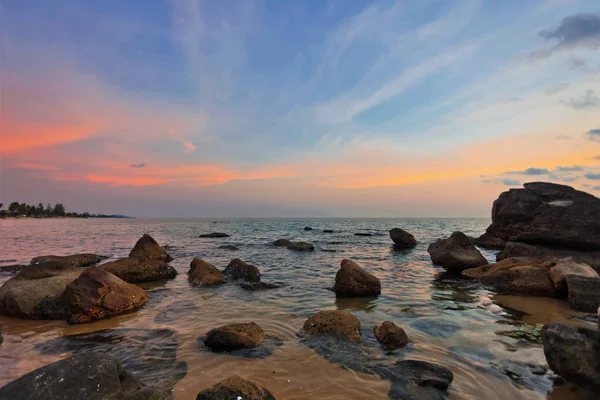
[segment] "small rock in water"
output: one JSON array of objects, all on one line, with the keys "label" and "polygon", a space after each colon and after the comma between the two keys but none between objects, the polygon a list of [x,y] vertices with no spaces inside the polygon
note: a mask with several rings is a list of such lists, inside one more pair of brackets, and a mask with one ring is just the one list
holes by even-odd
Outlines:
[{"label": "small rock in water", "polygon": [[306,226],[304,228],[305,231],[312,231],[313,229],[312,227]]},{"label": "small rock in water", "polygon": [[243,280],[249,282],[259,282],[261,278],[260,272],[258,268],[252,265],[246,263],[240,259],[236,258],[229,263],[227,267],[223,270],[223,274],[227,279],[232,280]]},{"label": "small rock in water", "polygon": [[237,246],[233,245],[223,245],[218,247],[220,248],[218,249],[222,249],[234,251],[239,250],[239,248]]},{"label": "small rock in water", "polygon": [[381,324],[374,327],[375,336],[380,343],[387,349],[391,350],[403,347],[408,343],[408,337],[403,329],[397,326],[393,323],[389,321],[386,321]]},{"label": "small rock in water", "polygon": [[264,332],[260,326],[253,322],[249,323],[245,323],[229,324],[209,331],[203,343],[214,351],[230,351],[247,348],[254,348],[261,344],[265,336]]},{"label": "small rock in water", "polygon": [[336,275],[333,290],[338,296],[347,297],[374,296],[381,294],[381,284],[378,278],[369,273],[352,261],[344,258],[341,263],[341,267]]},{"label": "small rock in water", "polygon": [[291,250],[302,251],[314,251],[314,245],[304,242],[290,242],[290,244],[286,247]]},{"label": "small rock in water", "polygon": [[413,235],[399,228],[394,228],[389,231],[390,237],[394,243],[395,246],[402,249],[407,249],[412,248],[416,246],[417,242]]},{"label": "small rock in water", "polygon": [[279,239],[273,242],[273,245],[278,246],[285,247],[289,246],[292,242],[290,240],[283,238],[281,239]]},{"label": "small rock in water", "polygon": [[200,285],[205,286],[216,285],[225,283],[225,277],[215,266],[197,257],[192,260],[188,274],[188,280],[193,285]]},{"label": "small rock in water", "polygon": [[343,310],[337,310],[333,311],[319,311],[312,316],[304,323],[303,330],[304,333],[310,335],[317,335],[340,334],[352,340],[360,340],[360,320],[352,314]]},{"label": "small rock in water", "polygon": [[158,243],[154,238],[148,234],[144,234],[136,243],[134,247],[130,252],[129,257],[144,257],[157,260],[161,260],[167,262],[174,260]]},{"label": "small rock in water", "polygon": [[327,229],[323,230],[323,233],[334,233],[334,231],[330,229]]},{"label": "small rock in water", "polygon": [[196,400],[229,400],[233,399],[260,400],[275,400],[275,398],[267,389],[260,387],[252,382],[244,380],[238,376],[232,376],[198,393]]},{"label": "small rock in water", "polygon": [[448,239],[439,239],[435,242],[429,245],[427,249],[433,263],[446,268],[456,270],[462,270],[470,268],[475,268],[489,263],[472,244],[469,238],[461,232],[454,232]]},{"label": "small rock in water", "polygon": [[391,399],[445,399],[447,395],[447,391],[449,386],[453,380],[453,375],[451,371],[442,366],[424,361],[416,360],[399,360],[395,364],[382,366],[377,369],[379,373],[383,378],[388,379],[392,382],[392,386],[388,394]]},{"label": "small rock in water", "polygon": [[228,234],[220,232],[211,232],[213,233],[203,234],[199,235],[200,238],[222,238],[231,237]]},{"label": "small rock in water", "polygon": [[371,233],[356,233],[353,235],[358,236],[373,236],[373,234]]},{"label": "small rock in water", "polygon": [[277,282],[273,283],[265,282],[244,282],[239,284],[240,287],[245,290],[254,291],[262,290],[275,289],[280,288],[285,286],[284,284]]}]

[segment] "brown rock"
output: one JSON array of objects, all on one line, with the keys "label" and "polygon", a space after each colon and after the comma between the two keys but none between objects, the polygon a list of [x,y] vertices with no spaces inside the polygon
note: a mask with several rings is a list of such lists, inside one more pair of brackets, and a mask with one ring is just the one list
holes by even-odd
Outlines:
[{"label": "brown rock", "polygon": [[213,265],[204,261],[196,256],[192,261],[188,273],[190,282],[195,285],[215,285],[225,283],[225,278],[221,272]]},{"label": "brown rock", "polygon": [[394,228],[389,231],[390,237],[394,243],[396,247],[404,249],[412,248],[416,246],[417,242],[413,235],[399,228]]},{"label": "brown rock", "polygon": [[265,335],[264,331],[255,322],[249,323],[241,323],[229,324],[209,331],[204,342],[205,345],[216,351],[231,351],[246,348],[254,348],[261,344]]},{"label": "brown rock", "polygon": [[291,250],[302,251],[314,251],[314,245],[311,244],[306,242],[290,242],[290,244],[288,244],[287,248]]},{"label": "brown rock", "polygon": [[70,311],[69,323],[84,323],[125,313],[135,310],[145,304],[149,299],[145,291],[136,285],[130,284],[99,268],[90,268],[83,271],[79,277],[67,285],[65,296],[69,305]]},{"label": "brown rock", "polygon": [[600,307],[600,277],[590,277],[574,275],[566,275],[566,283],[568,290],[568,298],[569,306],[576,310],[593,313]]},{"label": "brown rock", "polygon": [[497,261],[507,258],[514,257],[533,257],[547,259],[566,258],[571,257],[576,263],[584,263],[589,265],[597,271],[600,271],[600,251],[576,249],[571,249],[563,247],[534,245],[518,242],[508,242],[505,247],[496,257]]},{"label": "brown rock", "polygon": [[283,238],[281,239],[277,239],[279,240],[274,241],[273,245],[278,246],[285,247],[289,246],[292,242],[290,240]]},{"label": "brown rock", "polygon": [[260,272],[258,268],[252,265],[246,263],[240,259],[236,258],[229,263],[227,267],[223,270],[223,274],[227,279],[232,280],[243,280],[249,282],[259,282],[261,276]]},{"label": "brown rock", "polygon": [[430,255],[432,262],[437,265],[450,269],[457,270],[461,270],[478,267],[489,263],[471,243],[471,241],[467,236],[460,232],[454,232],[448,239],[439,239],[435,242],[429,245],[427,250]]},{"label": "brown rock", "polygon": [[252,382],[244,380],[238,376],[232,376],[204,390],[197,395],[196,400],[235,400],[241,398],[245,400],[275,400],[274,396],[266,389],[258,386]]},{"label": "brown rock", "polygon": [[174,260],[157,242],[157,241],[147,234],[144,234],[138,241],[130,253],[128,257],[144,257],[157,260],[161,260],[167,262]]},{"label": "brown rock", "polygon": [[336,310],[334,311],[319,311],[312,316],[304,323],[303,332],[310,335],[337,334],[343,335],[352,340],[360,340],[360,320],[352,314],[343,310]]},{"label": "brown rock", "polygon": [[566,293],[567,289],[565,277],[568,275],[575,275],[593,278],[597,278],[599,277],[596,271],[587,264],[574,262],[571,258],[556,259],[556,264],[550,268],[550,275],[553,282],[558,291]]},{"label": "brown rock", "polygon": [[178,273],[173,267],[160,260],[141,257],[128,257],[103,264],[97,267],[112,274],[129,283],[133,283],[153,281],[174,278]]},{"label": "brown rock", "polygon": [[62,256],[48,255],[35,257],[31,260],[30,265],[38,265],[50,263],[62,263],[76,267],[87,267],[98,263],[104,258],[96,254],[86,253],[82,254],[78,254],[66,256]]},{"label": "brown rock", "polygon": [[341,267],[336,275],[333,290],[339,297],[351,297],[374,296],[381,294],[381,284],[378,278],[369,273],[352,261],[344,258],[341,263]]},{"label": "brown rock", "polygon": [[403,347],[408,343],[408,338],[404,330],[393,323],[389,321],[386,321],[381,324],[374,327],[374,332],[375,336],[382,345],[387,349],[391,350]]}]

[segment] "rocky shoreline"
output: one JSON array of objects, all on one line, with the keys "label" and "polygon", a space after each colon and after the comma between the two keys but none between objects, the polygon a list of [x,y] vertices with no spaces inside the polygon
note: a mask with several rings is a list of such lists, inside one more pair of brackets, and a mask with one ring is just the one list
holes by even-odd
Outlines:
[{"label": "rocky shoreline", "polygon": [[[472,280],[499,293],[532,295],[563,299],[575,310],[596,313],[600,304],[600,256],[600,199],[566,186],[544,183],[529,183],[522,189],[513,189],[500,195],[493,205],[491,225],[481,237],[471,238],[459,232],[430,244],[428,250],[433,264],[444,268],[454,277]],[[178,272],[169,264],[174,258],[149,235],[143,235],[126,258],[102,264],[102,257],[94,254],[34,257],[28,266],[13,266],[6,270],[16,274],[0,288],[0,315],[31,319],[60,319],[72,324],[88,323],[122,314],[134,312],[152,299],[137,283],[173,279]],[[0,389],[0,398],[23,391],[30,398],[80,398],[85,388],[100,385],[109,391],[90,398],[169,399],[173,387],[144,385],[122,367],[116,359],[102,355],[95,363],[88,363],[75,352],[73,356],[33,371]],[[592,390],[600,390],[600,334],[592,328],[574,328],[565,324],[548,324],[541,331],[544,349],[550,368],[565,379]],[[391,398],[446,398],[455,377],[446,367],[418,360],[398,359],[392,364],[379,362],[362,371],[392,381]],[[277,340],[266,329],[251,321],[241,323],[233,321],[227,325],[214,327],[203,341],[209,351],[268,356]],[[236,257],[222,271],[199,256],[191,260],[188,278],[190,285],[212,287],[234,283],[247,290],[279,289],[283,286],[275,282],[263,282],[260,269]],[[361,349],[365,340],[359,319],[347,310],[318,311],[305,321],[299,337],[311,347],[312,337],[327,337],[345,347]],[[342,259],[331,289],[337,298],[378,297],[384,288],[376,275],[349,259]],[[238,395],[245,399],[274,399],[273,394],[267,389],[234,375],[198,393],[197,399],[228,399]],[[392,321],[378,321],[372,333],[383,351],[401,349],[411,341],[404,330]],[[415,237],[397,226],[389,231],[391,242],[398,251],[409,251],[418,244]],[[273,248],[284,247],[301,257],[303,252],[316,251],[312,243],[279,239],[272,243]],[[81,383],[63,377],[78,368],[89,368],[95,380]],[[497,263],[490,264],[477,248],[498,248]],[[229,237],[227,233],[214,232],[199,236],[210,239]],[[50,378],[42,383],[33,380],[42,373]],[[118,373],[115,377],[104,372],[108,365]],[[0,345],[2,341],[2,328],[0,324]],[[577,348],[587,349],[584,355]],[[369,232],[357,236],[371,236]]]}]

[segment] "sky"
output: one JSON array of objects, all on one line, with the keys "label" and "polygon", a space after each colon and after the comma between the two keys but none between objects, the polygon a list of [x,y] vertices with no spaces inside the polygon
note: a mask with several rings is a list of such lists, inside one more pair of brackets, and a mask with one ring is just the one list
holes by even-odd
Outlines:
[{"label": "sky", "polygon": [[365,1],[361,0],[116,1],[0,0],[0,202],[63,203],[68,210],[156,217],[489,217],[493,201],[504,191],[532,181],[551,181],[600,195],[600,5],[597,0],[486,1],[482,0]]}]

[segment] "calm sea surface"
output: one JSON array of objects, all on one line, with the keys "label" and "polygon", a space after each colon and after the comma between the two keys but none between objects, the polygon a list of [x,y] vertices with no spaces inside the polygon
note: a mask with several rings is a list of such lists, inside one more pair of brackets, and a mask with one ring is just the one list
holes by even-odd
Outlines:
[{"label": "calm sea surface", "polygon": [[[266,387],[279,399],[385,399],[392,383],[373,373],[372,366],[402,358],[421,359],[444,365],[455,373],[449,398],[464,399],[554,399],[593,398],[582,390],[551,379],[551,375],[536,374],[514,362],[546,365],[540,343],[499,335],[499,331],[514,330],[522,325],[564,320],[575,315],[562,301],[520,297],[500,297],[474,283],[442,274],[444,270],[433,266],[426,250],[428,244],[457,230],[475,236],[483,233],[490,221],[486,219],[304,219],[300,220],[53,219],[49,220],[0,220],[0,265],[28,263],[32,257],[47,254],[63,255],[87,252],[97,253],[115,259],[126,256],[142,233],[150,233],[162,246],[167,245],[179,275],[173,280],[143,285],[152,300],[137,312],[89,324],[71,326],[61,321],[30,321],[0,317],[4,330],[4,342],[0,347],[0,386],[32,370],[68,355],[74,349],[60,345],[63,336],[113,329],[122,334],[107,341],[117,355],[121,346],[161,347],[161,334],[169,337],[179,365],[187,366],[187,373],[175,386],[175,399],[193,399],[200,390],[232,374],[237,374]],[[358,349],[337,348],[335,344],[321,346],[305,342],[298,334],[306,318],[317,310],[343,309],[350,311],[362,321],[364,344]],[[234,284],[208,288],[191,287],[186,280],[191,259],[197,256],[221,268],[235,257],[259,267],[264,282],[282,282],[286,287],[262,291],[246,291]],[[198,339],[211,329],[227,323],[257,322],[267,333],[278,338],[273,348],[257,357],[210,353]],[[376,298],[338,300],[330,289],[342,258],[350,258],[382,280],[382,294]],[[383,352],[372,338],[372,326],[388,319],[405,329],[412,343],[406,348],[395,353]],[[407,251],[394,250],[387,230],[398,226],[412,233],[420,243],[415,249]],[[270,245],[277,238],[307,241],[316,245],[313,253],[296,252]],[[221,239],[200,239],[197,235],[214,231],[229,233],[232,237]],[[130,340],[131,332],[148,332],[150,340]],[[239,247],[238,251],[224,250],[217,247],[231,244]],[[494,260],[494,251],[481,251],[490,260]],[[125,359],[136,373],[136,361]],[[357,232],[372,233],[370,237],[354,236]],[[11,277],[0,274],[0,285]],[[304,226],[311,226],[315,230],[303,231]],[[335,233],[323,233],[323,229],[332,229]]]}]

